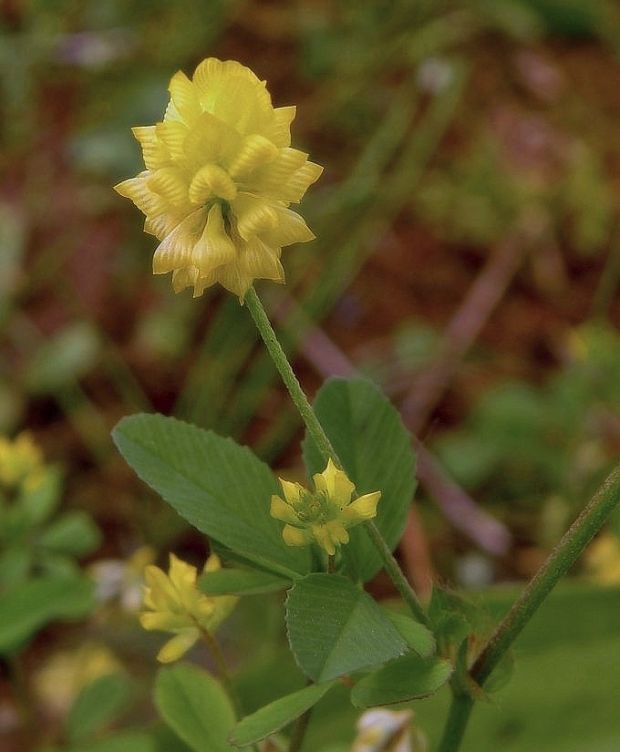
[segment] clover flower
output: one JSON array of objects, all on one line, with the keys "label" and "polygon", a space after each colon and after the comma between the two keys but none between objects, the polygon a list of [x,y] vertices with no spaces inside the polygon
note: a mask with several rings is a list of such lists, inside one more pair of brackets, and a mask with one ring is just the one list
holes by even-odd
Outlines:
[{"label": "clover flower", "polygon": [[[200,592],[197,586],[197,569],[171,554],[168,575],[156,566],[148,566],[145,571],[145,580],[146,584],[143,603],[145,609],[140,615],[140,623],[144,629],[170,632],[175,634],[160,650],[157,657],[160,662],[169,663],[183,656],[198,640],[203,632],[213,634],[225,618],[230,614],[238,599],[234,596],[220,596],[210,597]],[[204,573],[221,569],[219,557],[212,553],[205,564]]]},{"label": "clover flower", "polygon": [[585,560],[586,568],[593,579],[597,582],[603,585],[616,585],[620,584],[620,541],[618,537],[612,533],[606,532],[597,537],[590,545],[586,553]]},{"label": "clover flower", "polygon": [[299,202],[309,186],[319,178],[323,168],[308,161],[308,155],[291,147],[290,125],[295,116],[295,106],[274,108],[264,82],[239,62],[209,58],[200,63],[191,80],[182,72],[175,73],[169,84],[171,99],[161,123],[132,129],[142,148],[146,169],[136,177],[117,184],[116,191],[133,201],[146,216],[145,230],[161,241],[154,255],[153,270],[156,275],[171,272],[175,293],[193,285],[195,297],[201,295],[208,286],[219,283],[242,299],[257,277],[284,282],[284,272],[280,261],[281,247],[315,238],[303,219],[288,206]]},{"label": "clover flower", "polygon": [[23,432],[13,440],[0,436],[0,485],[9,490],[16,490],[21,487],[27,490],[32,490],[38,485],[44,474],[44,469],[42,453],[28,432]]},{"label": "clover flower", "polygon": [[276,495],[272,496],[270,512],[272,517],[286,523],[282,533],[285,544],[293,546],[302,546],[315,542],[330,555],[334,555],[337,547],[350,541],[347,529],[375,516],[377,505],[381,495],[379,491],[364,495],[351,501],[355,488],[344,471],[338,469],[330,459],[325,470],[313,476],[314,492],[309,491],[299,484],[280,479],[284,499]]}]

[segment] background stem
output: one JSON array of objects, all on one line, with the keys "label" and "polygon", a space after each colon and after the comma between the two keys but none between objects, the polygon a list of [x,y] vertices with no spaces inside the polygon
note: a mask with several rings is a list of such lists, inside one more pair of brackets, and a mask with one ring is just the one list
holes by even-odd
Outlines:
[{"label": "background stem", "polygon": [[[607,478],[565,534],[542,566],[504,617],[472,666],[470,676],[476,683],[482,686],[525,626],[563,575],[573,566],[591,539],[601,528],[620,501],[620,465]],[[455,752],[459,747],[474,703],[470,697],[456,692],[454,696],[443,737],[438,752]]]},{"label": "background stem", "polygon": [[300,752],[309,723],[312,711],[312,707],[310,709],[304,712],[296,721],[290,740],[288,752]]}]

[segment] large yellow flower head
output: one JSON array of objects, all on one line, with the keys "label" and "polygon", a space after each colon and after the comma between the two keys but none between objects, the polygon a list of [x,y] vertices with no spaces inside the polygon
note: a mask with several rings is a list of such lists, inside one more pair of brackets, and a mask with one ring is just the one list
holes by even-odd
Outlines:
[{"label": "large yellow flower head", "polygon": [[322,473],[313,475],[315,489],[312,493],[299,484],[280,479],[284,499],[276,495],[272,496],[270,514],[275,518],[286,523],[282,533],[285,543],[292,546],[302,546],[315,542],[330,555],[334,555],[337,547],[350,541],[347,529],[375,516],[377,505],[381,495],[379,491],[364,495],[352,501],[355,488],[344,471],[338,469],[330,459],[326,468]]},{"label": "large yellow flower head", "polygon": [[207,58],[197,68],[191,80],[181,71],[172,76],[169,87],[171,98],[162,123],[132,129],[142,147],[146,170],[114,187],[122,195],[130,198],[146,216],[145,231],[161,240],[153,260],[154,274],[172,273],[172,284],[176,293],[192,285],[195,297],[202,294],[206,288],[218,282],[242,299],[257,277],[284,282],[284,272],[280,261],[281,247],[315,238],[300,215],[289,209],[289,204],[299,202],[309,186],[319,178],[323,168],[308,161],[308,155],[291,147],[290,125],[295,115],[295,106],[274,108],[264,82],[239,62]]},{"label": "large yellow flower head", "polygon": [[[197,642],[203,632],[213,634],[220,624],[231,612],[238,600],[236,596],[208,596],[201,593],[197,586],[197,569],[171,554],[168,575],[156,566],[148,566],[145,571],[145,580],[146,584],[143,603],[145,609],[140,615],[140,622],[143,628],[174,633],[174,637],[163,646],[157,657],[160,662],[167,663],[178,659]],[[205,563],[204,572],[216,571],[221,568],[219,557],[213,553]]]}]

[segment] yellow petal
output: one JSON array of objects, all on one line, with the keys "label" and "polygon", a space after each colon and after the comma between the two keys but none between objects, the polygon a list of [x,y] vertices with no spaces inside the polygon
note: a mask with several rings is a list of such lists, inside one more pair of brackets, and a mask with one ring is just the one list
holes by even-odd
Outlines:
[{"label": "yellow petal", "polygon": [[246,193],[240,193],[232,205],[233,212],[237,222],[237,231],[244,240],[249,240],[254,236],[274,230],[278,224],[278,215],[275,208],[266,200]]},{"label": "yellow petal", "polygon": [[195,244],[192,255],[192,262],[199,270],[200,276],[207,275],[223,265],[232,263],[236,260],[237,252],[235,246],[226,232],[220,204],[214,204],[209,211],[206,226],[199,241]]},{"label": "yellow petal", "polygon": [[227,201],[233,200],[237,194],[237,189],[233,181],[225,170],[214,164],[207,164],[200,169],[193,177],[189,188],[189,198],[194,203],[203,203],[210,198],[215,197],[221,198]]},{"label": "yellow petal", "polygon": [[218,555],[212,552],[205,563],[204,569],[204,573],[218,571],[221,567],[221,561]]},{"label": "yellow petal", "polygon": [[238,297],[241,302],[252,285],[254,278],[243,271],[239,263],[234,263],[219,267],[214,272],[217,281],[224,287]]},{"label": "yellow petal", "polygon": [[255,279],[267,279],[279,282],[284,282],[285,277],[283,268],[278,257],[277,249],[270,248],[257,237],[253,237],[249,242],[244,243],[241,249],[238,263],[241,273],[252,281]]},{"label": "yellow petal", "polygon": [[322,491],[327,494],[329,498],[339,506],[343,506],[349,503],[351,496],[354,491],[355,487],[344,471],[338,469],[330,458],[327,465],[323,473],[314,475],[313,479],[317,489]]},{"label": "yellow petal", "polygon": [[208,620],[212,617],[215,611],[215,598],[209,597],[197,591],[195,592],[195,601],[192,606],[191,613],[194,619],[200,624],[206,624]]},{"label": "yellow petal", "polygon": [[263,83],[249,77],[243,73],[231,72],[222,74],[219,78],[213,78],[206,84],[201,80],[196,82],[199,89],[201,107],[232,127],[241,135],[248,135],[254,132],[261,132],[273,117],[273,109],[270,96]]},{"label": "yellow petal", "polygon": [[154,602],[152,597],[151,588],[147,587],[144,587],[143,590],[142,604],[144,608],[149,609],[156,610],[156,606]]},{"label": "yellow petal", "polygon": [[144,574],[145,582],[147,586],[146,593],[148,596],[148,605],[153,607],[161,611],[173,610],[178,609],[179,600],[178,595],[172,583],[167,575],[158,567],[151,565],[146,568]]},{"label": "yellow petal", "polygon": [[148,187],[154,192],[163,197],[166,201],[176,205],[188,205],[188,183],[183,173],[179,168],[172,166],[157,169],[148,179]]},{"label": "yellow petal", "polygon": [[160,196],[152,191],[149,186],[149,181],[152,174],[148,171],[144,171],[136,177],[123,181],[113,187],[122,196],[128,198],[146,215],[155,215],[166,211],[167,207],[167,202]]},{"label": "yellow petal", "polygon": [[273,230],[261,235],[261,239],[268,245],[272,247],[281,247],[301,242],[307,242],[315,239],[314,233],[310,230],[302,217],[295,212],[282,206],[276,206],[275,208],[277,215],[277,225]]},{"label": "yellow petal", "polygon": [[295,524],[299,524],[299,518],[292,507],[277,495],[273,495],[271,498],[270,515],[276,519],[288,523]]},{"label": "yellow petal", "polygon": [[156,250],[153,259],[153,273],[162,274],[181,268],[193,266],[192,259],[193,248],[201,236],[206,222],[206,210],[203,206],[190,214],[170,233],[165,237]]},{"label": "yellow petal", "polygon": [[194,122],[183,142],[183,146],[187,163],[196,169],[208,163],[228,164],[239,151],[242,138],[234,129],[209,113],[203,111]]},{"label": "yellow petal", "polygon": [[288,503],[294,507],[299,503],[300,497],[304,490],[302,486],[298,483],[287,481],[279,477],[279,481],[282,487],[285,498]]},{"label": "yellow petal", "polygon": [[349,535],[341,521],[333,520],[328,522],[326,526],[330,536],[334,544],[346,544],[349,540]]},{"label": "yellow petal", "polygon": [[290,525],[285,525],[282,532],[282,536],[285,543],[290,546],[301,546],[308,545],[312,540],[312,535],[309,530],[297,528]]},{"label": "yellow petal", "polygon": [[194,283],[194,287],[193,298],[198,297],[203,294],[205,289],[219,282],[218,273],[218,268],[207,274],[198,274]]},{"label": "yellow petal", "polygon": [[155,215],[150,215],[146,217],[144,225],[144,231],[155,236],[161,241],[175,229],[179,225],[183,218],[183,213],[176,210],[176,207],[174,212],[168,211]]},{"label": "yellow petal", "polygon": [[310,185],[317,181],[323,171],[323,167],[313,162],[308,161],[292,174],[285,183],[280,186],[276,193],[278,199],[289,202],[299,203],[303,197]]},{"label": "yellow petal", "polygon": [[184,156],[184,142],[189,132],[188,127],[183,123],[179,121],[170,120],[156,124],[156,134],[158,139],[165,145],[172,160],[177,162],[182,160]]},{"label": "yellow petal", "polygon": [[298,151],[294,157],[289,153],[297,151],[293,149],[285,150],[288,154],[288,160],[276,160],[257,172],[256,177],[252,176],[249,182],[253,189],[266,194],[276,200],[288,203],[296,203],[300,202],[308,187],[318,179],[323,171],[322,167],[314,163],[304,160],[308,156]]},{"label": "yellow petal", "polygon": [[256,172],[249,184],[249,190],[259,195],[267,195],[279,200],[282,189],[296,172],[307,162],[307,154],[293,148],[287,147],[282,149],[274,160]]},{"label": "yellow petal", "polygon": [[366,520],[371,519],[376,516],[377,505],[381,497],[381,492],[377,491],[369,494],[364,495],[349,504],[341,513],[341,517],[349,525]]},{"label": "yellow petal", "polygon": [[227,169],[232,178],[237,179],[246,175],[257,168],[265,165],[274,160],[278,154],[278,149],[273,143],[263,136],[259,134],[251,134],[245,138],[238,152]]},{"label": "yellow petal", "polygon": [[172,631],[192,627],[192,622],[190,616],[186,614],[177,614],[165,611],[158,611],[156,612],[144,612],[139,615],[139,620],[141,625],[145,630]]},{"label": "yellow petal", "polygon": [[175,269],[172,274],[172,284],[174,292],[178,293],[191,286],[195,285],[198,278],[198,269],[195,267],[184,267],[186,268]]},{"label": "yellow petal", "polygon": [[233,77],[237,76],[246,77],[250,82],[258,83],[259,79],[249,68],[236,61],[222,61],[216,58],[211,57],[204,60],[197,66],[193,76],[193,82],[197,87],[201,95],[209,96],[216,88],[222,89],[225,88],[226,81]]},{"label": "yellow petal", "polygon": [[196,643],[199,638],[199,633],[198,629],[194,628],[185,630],[174,637],[170,640],[162,647],[157,656],[158,661],[164,663],[172,662],[180,658]]},{"label": "yellow petal", "polygon": [[170,163],[170,156],[166,147],[156,136],[156,126],[142,126],[132,128],[132,133],[141,145],[145,165],[148,170],[155,170]]},{"label": "yellow petal", "polygon": [[171,95],[171,99],[177,112],[186,124],[190,124],[200,115],[201,111],[198,94],[193,84],[182,71],[178,71],[171,79],[169,86],[169,91]]},{"label": "yellow petal", "polygon": [[186,590],[194,590],[197,577],[197,571],[195,567],[180,559],[173,554],[170,554],[170,558],[169,577],[171,582],[180,594]]},{"label": "yellow petal", "polygon": [[290,128],[291,124],[295,117],[296,113],[296,106],[288,106],[286,107],[275,108],[273,121],[269,129],[265,135],[279,148],[290,146],[291,141]]},{"label": "yellow petal", "polygon": [[311,529],[314,537],[319,546],[325,550],[330,555],[335,555],[335,547],[328,530],[324,525],[314,525]]}]

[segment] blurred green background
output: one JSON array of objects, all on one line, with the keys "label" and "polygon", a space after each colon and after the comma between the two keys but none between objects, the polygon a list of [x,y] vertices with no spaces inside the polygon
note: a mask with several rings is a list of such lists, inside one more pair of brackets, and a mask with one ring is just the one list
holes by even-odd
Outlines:
[{"label": "blurred green background", "polygon": [[[238,59],[267,81],[276,106],[297,104],[292,140],[326,170],[301,207],[318,240],[284,251],[287,287],[259,286],[310,393],[330,374],[364,373],[382,386],[425,447],[417,505],[399,555],[412,580],[424,593],[430,578],[471,589],[492,615],[509,602],[489,586],[528,578],[620,455],[620,182],[620,6],[611,0],[407,0],[361,4],[345,0],[208,0],[82,2],[9,0],[0,4],[0,435],[13,436],[27,429],[63,479],[52,503],[62,535],[47,517],[1,537],[0,646],[5,656],[0,687],[0,750],[123,749],[123,734],[133,734],[132,749],[183,749],[168,739],[141,732],[155,722],[147,697],[159,636],[140,632],[134,619],[141,567],[172,550],[200,565],[207,544],[143,487],[115,453],[108,433],[121,416],[141,410],[173,414],[250,444],[265,461],[302,475],[298,446],[302,429],[256,339],[250,318],[234,299],[213,288],[202,299],[173,295],[167,279],[150,275],[153,239],[143,234],[141,216],[110,187],[140,170],[140,154],[129,128],[161,119],[171,73],[192,70],[204,56]],[[620,725],[613,711],[620,668],[620,514],[596,550],[523,635],[514,682],[478,712],[464,750],[610,750],[620,748]],[[280,602],[247,600],[231,623],[225,641],[249,707],[277,696],[301,682],[284,645]],[[71,738],[65,718],[80,689],[112,668],[125,679],[118,708],[90,739]],[[327,725],[315,724],[306,750],[348,741],[354,736],[354,715],[330,702]],[[54,600],[57,575],[72,577],[74,601],[14,625],[29,607],[16,585],[29,582],[31,603]],[[434,740],[445,708],[440,697],[415,709],[422,729]],[[51,704],[45,681],[69,687],[64,703]],[[381,577],[371,587],[379,598],[393,593]],[[276,667],[277,682],[265,688],[261,670]],[[93,663],[93,676],[77,677],[75,665]],[[24,695],[40,725],[23,716]],[[95,579],[96,595],[79,590]]]}]

